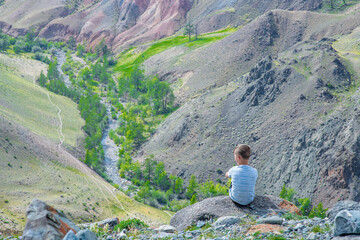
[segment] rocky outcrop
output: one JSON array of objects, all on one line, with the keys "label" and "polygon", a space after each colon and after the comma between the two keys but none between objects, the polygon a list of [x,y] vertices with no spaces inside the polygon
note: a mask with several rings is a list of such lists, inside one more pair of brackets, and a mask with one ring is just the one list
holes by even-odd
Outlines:
[{"label": "rocky outcrop", "polygon": [[360,212],[360,205],[358,202],[352,201],[346,200],[348,201],[340,201],[335,204],[333,208],[329,210],[327,215],[328,215],[329,218],[334,219],[336,215],[340,212],[344,210],[352,211],[353,210],[359,210]]},{"label": "rocky outcrop", "polygon": [[75,233],[80,230],[76,225],[66,218],[66,216],[52,207],[41,201],[36,199],[34,199],[29,206],[26,213],[27,217],[27,222],[23,234],[23,239],[26,240],[51,239],[55,240],[64,238],[68,231],[72,230]]},{"label": "rocky outcrop", "polygon": [[334,236],[353,235],[360,235],[360,211],[356,210],[343,210],[336,215],[335,218],[334,223],[335,221],[334,230]]},{"label": "rocky outcrop", "polygon": [[[93,0],[81,1],[78,7],[71,6],[69,1],[54,0],[50,3],[44,0],[38,1],[23,1],[20,5],[17,0],[7,0],[4,5],[0,7],[0,20],[8,25],[1,29],[16,35],[24,34],[31,28],[36,30],[42,36],[54,40],[67,40],[73,34],[79,43],[86,41],[89,46],[93,47],[103,38],[116,49],[120,49],[122,45],[138,44],[171,35],[183,27],[186,21],[191,21],[199,26],[199,32],[208,32],[224,28],[230,25],[236,26],[245,24],[250,20],[272,9],[313,10],[321,7],[321,0],[302,1],[298,0],[284,1],[250,1],[245,0],[237,1],[228,0],[219,2],[214,0],[204,1],[176,0],[172,1],[164,0],[121,0],[97,1]],[[264,35],[264,40],[271,40],[269,35]]]},{"label": "rocky outcrop", "polygon": [[280,198],[272,196],[256,196],[254,200],[250,205],[246,206],[242,206],[233,202],[229,196],[220,196],[222,197],[209,198],[190,206],[183,209],[177,212],[172,218],[170,224],[175,227],[179,230],[183,230],[190,226],[195,224],[199,221],[205,221],[222,217],[227,216],[236,216],[240,215],[249,214],[259,216],[266,214],[273,213],[287,212],[300,213],[296,206],[289,202]]}]

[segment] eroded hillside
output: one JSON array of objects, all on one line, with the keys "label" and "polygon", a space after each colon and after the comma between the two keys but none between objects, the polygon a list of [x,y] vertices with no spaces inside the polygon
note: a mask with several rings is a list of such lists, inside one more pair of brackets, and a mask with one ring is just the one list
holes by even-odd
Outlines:
[{"label": "eroded hillside", "polygon": [[254,148],[253,163],[260,172],[256,190],[261,194],[278,194],[284,183],[289,186],[295,188],[300,196],[309,197],[316,203],[321,201],[330,206],[340,199],[359,199],[358,172],[358,130],[359,126],[357,105],[359,96],[358,87],[358,72],[356,64],[358,60],[358,51],[353,38],[359,30],[358,6],[342,14],[332,14],[276,10],[265,14],[230,36],[211,45],[190,53],[185,53],[180,47],[171,49],[147,60],[144,65],[149,73],[157,73],[182,85],[177,99],[184,104],[164,122],[150,141],[142,148],[138,159],[153,153],[161,161],[165,162],[171,172],[188,179],[193,174],[204,180],[209,179],[226,181],[221,172],[227,171],[233,164],[232,150],[237,143],[248,143]]},{"label": "eroded hillside", "polygon": [[272,9],[307,10],[317,10],[323,8],[323,0],[302,1],[298,0],[265,1],[248,1],[244,0],[238,1],[200,1],[186,0],[166,1],[144,0],[138,1],[130,0],[122,1],[118,0],[102,1],[89,0],[85,1],[76,0],[36,1],[23,1],[7,0],[0,8],[0,27],[3,31],[12,35],[23,35],[32,28],[41,36],[51,40],[67,40],[72,36],[79,42],[86,42],[89,47],[93,47],[103,39],[115,50],[123,50],[124,46],[135,45],[169,36],[183,28],[186,22],[191,22],[197,25],[200,33],[218,30],[230,26],[236,27],[247,23],[263,13]]}]

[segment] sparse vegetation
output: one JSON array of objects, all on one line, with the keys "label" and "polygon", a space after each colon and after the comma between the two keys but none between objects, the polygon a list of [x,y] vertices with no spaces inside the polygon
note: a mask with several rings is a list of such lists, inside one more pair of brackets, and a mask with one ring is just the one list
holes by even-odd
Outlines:
[{"label": "sparse vegetation", "polygon": [[135,229],[144,228],[149,226],[142,221],[138,219],[134,218],[135,219],[132,219],[120,221],[118,225],[116,227],[115,225],[114,231],[118,231],[119,232],[123,230],[124,229],[128,230]]}]

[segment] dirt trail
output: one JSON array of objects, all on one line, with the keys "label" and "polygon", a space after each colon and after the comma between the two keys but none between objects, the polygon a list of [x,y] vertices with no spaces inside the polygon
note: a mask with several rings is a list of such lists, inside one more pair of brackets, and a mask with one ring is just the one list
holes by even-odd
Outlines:
[{"label": "dirt trail", "polygon": [[58,111],[57,116],[58,114],[59,124],[59,128],[58,126],[57,131],[59,138],[59,142],[60,140],[58,147],[62,146],[62,145],[65,140],[65,138],[62,131],[63,127],[63,124],[61,116],[61,110],[57,105],[53,103],[50,97],[49,93],[42,88],[36,84],[36,79],[37,78],[33,77],[33,81],[34,85],[40,89],[41,91],[47,95],[49,101]]}]

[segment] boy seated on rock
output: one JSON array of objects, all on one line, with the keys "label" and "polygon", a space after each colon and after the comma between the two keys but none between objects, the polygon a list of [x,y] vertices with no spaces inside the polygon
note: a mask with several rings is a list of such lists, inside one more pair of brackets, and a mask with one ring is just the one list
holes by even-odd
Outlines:
[{"label": "boy seated on rock", "polygon": [[234,150],[234,158],[237,165],[231,168],[225,175],[227,178],[231,178],[231,185],[229,191],[229,195],[232,200],[237,203],[241,205],[247,205],[251,203],[254,199],[255,195],[255,186],[258,175],[257,170],[249,165],[249,161],[251,150],[248,145],[238,145]]}]

